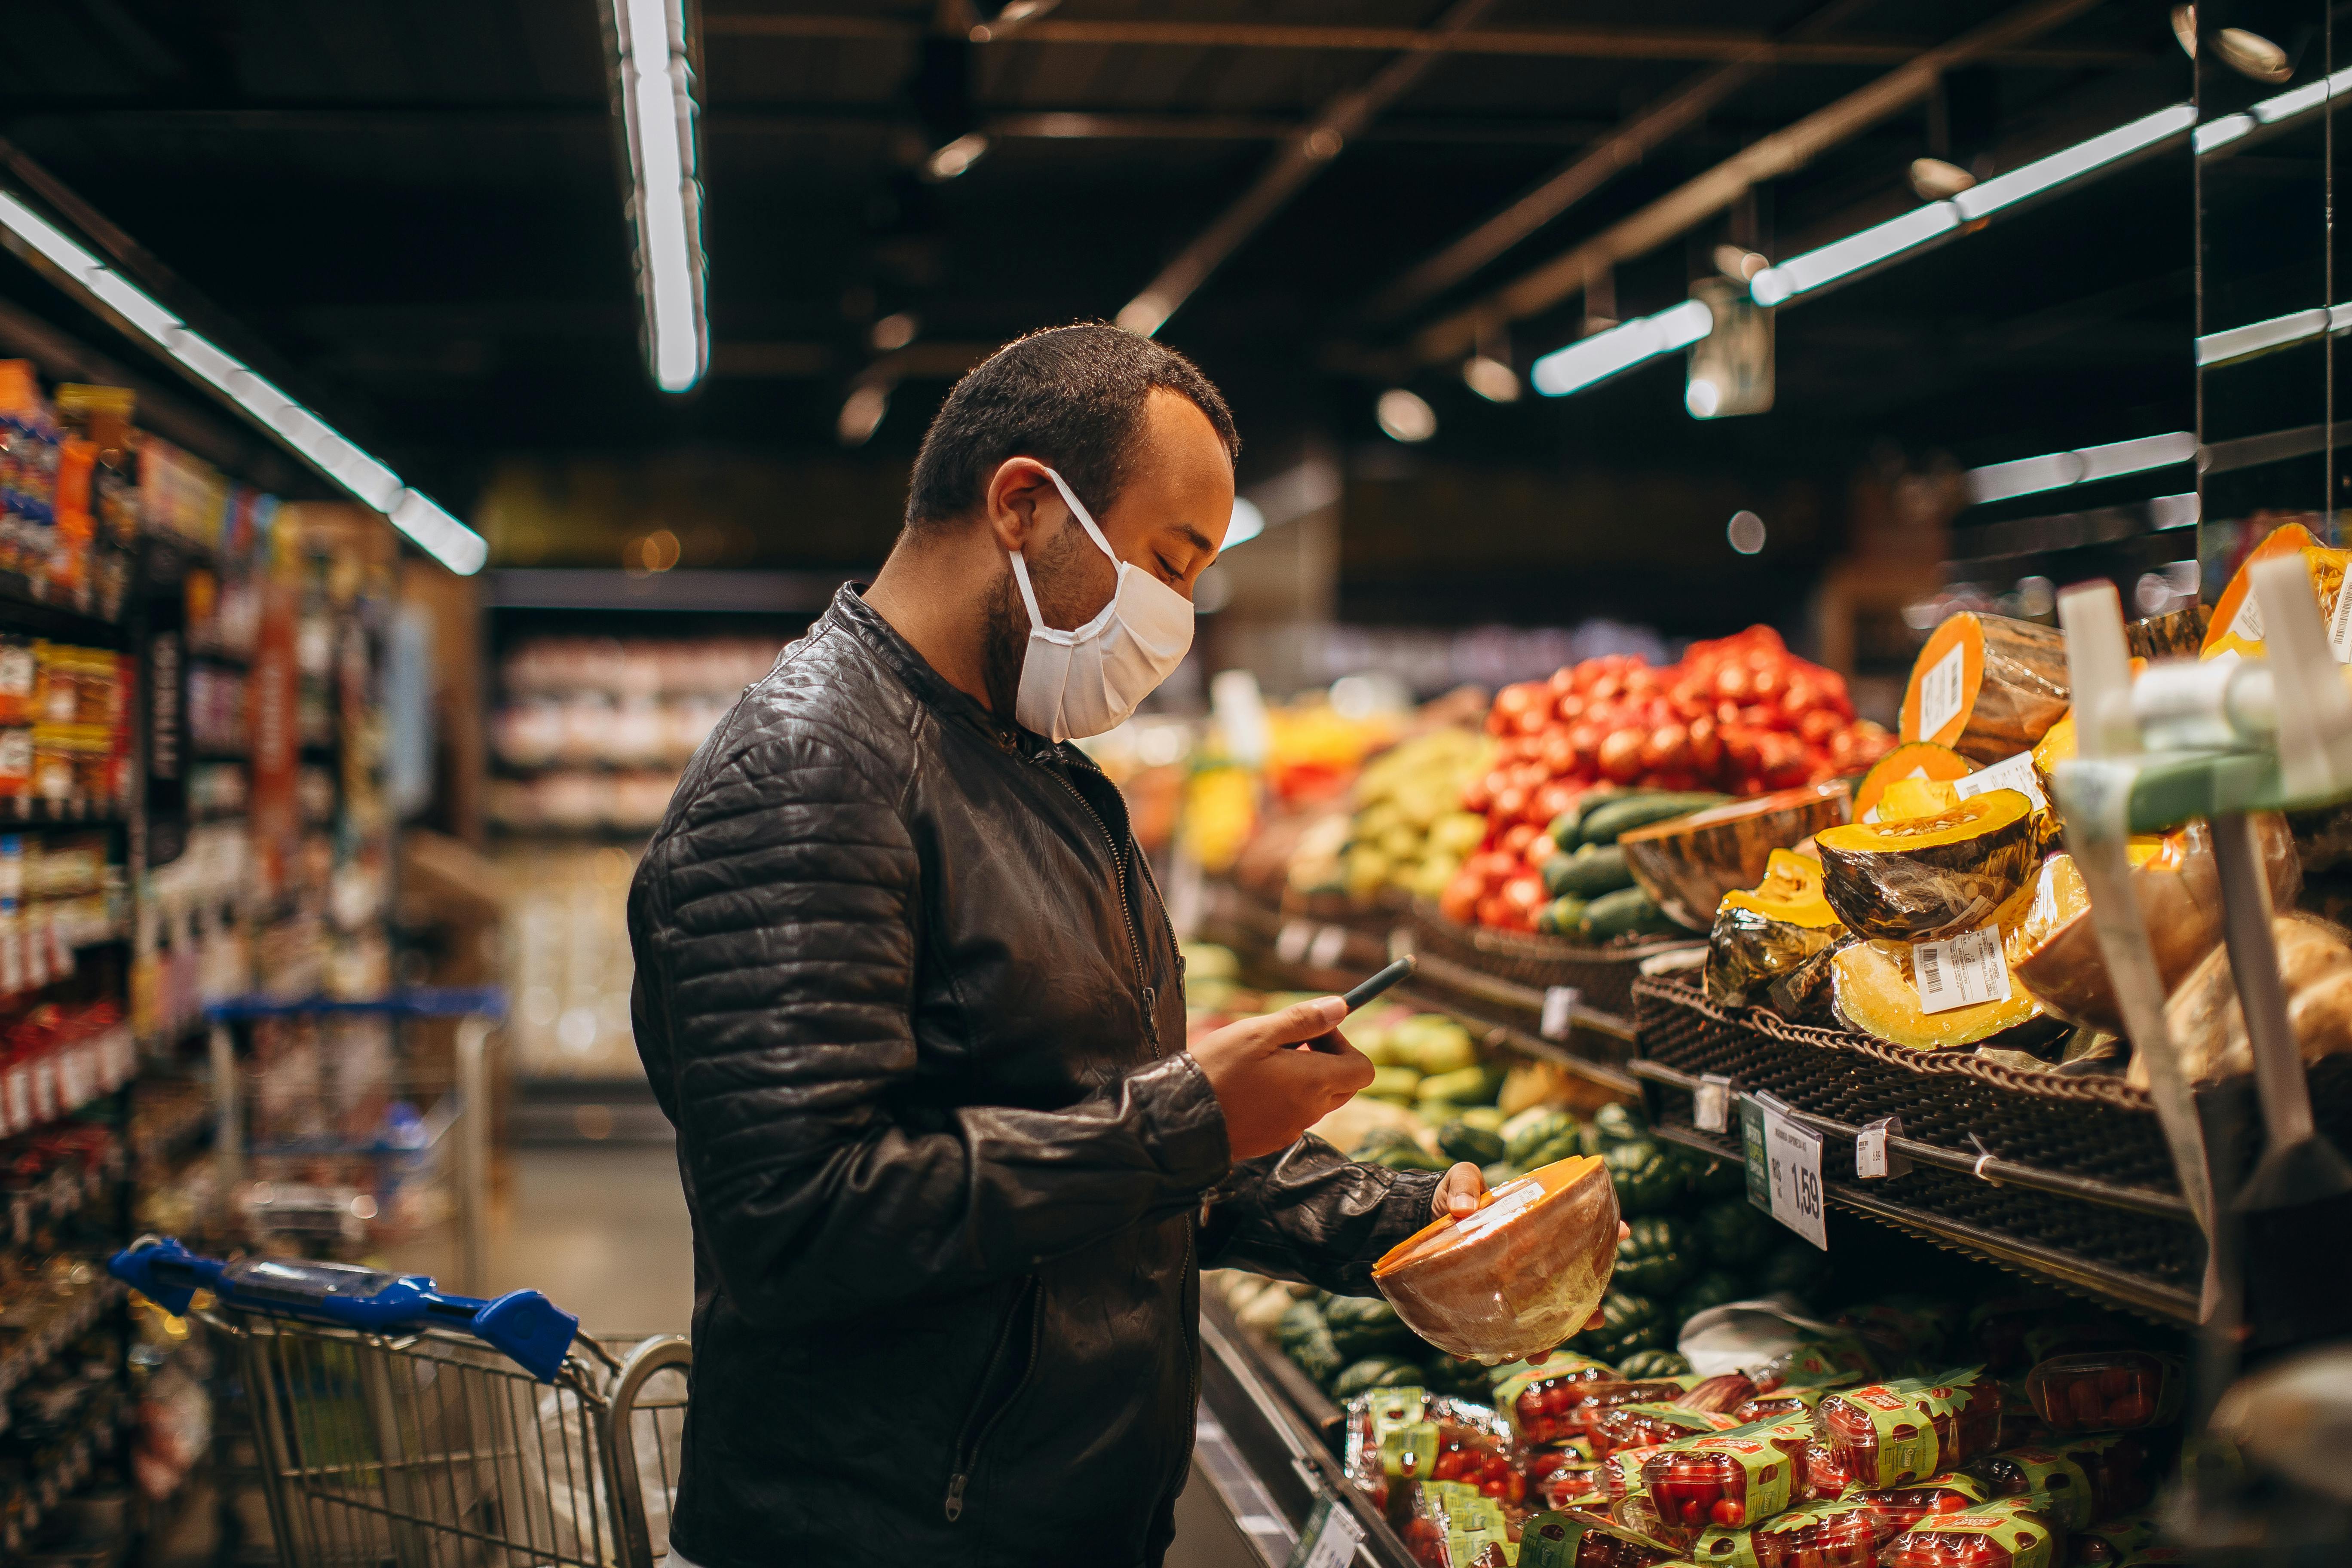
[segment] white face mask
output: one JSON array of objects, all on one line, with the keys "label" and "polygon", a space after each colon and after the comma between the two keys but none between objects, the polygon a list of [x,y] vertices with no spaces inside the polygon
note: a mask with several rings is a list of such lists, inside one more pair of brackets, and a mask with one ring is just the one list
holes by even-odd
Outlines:
[{"label": "white face mask", "polygon": [[1046,470],[1087,536],[1117,565],[1117,585],[1111,600],[1093,619],[1073,630],[1055,629],[1044,622],[1024,557],[1013,552],[1010,563],[1031,622],[1013,715],[1021,725],[1057,742],[1102,734],[1125,721],[1181,662],[1191,644],[1194,629],[1192,602],[1165,584],[1119,558],[1058,472]]}]

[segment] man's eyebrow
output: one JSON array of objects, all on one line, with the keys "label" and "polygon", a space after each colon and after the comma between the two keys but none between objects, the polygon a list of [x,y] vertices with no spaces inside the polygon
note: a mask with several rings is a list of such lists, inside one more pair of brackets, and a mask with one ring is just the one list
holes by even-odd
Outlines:
[{"label": "man's eyebrow", "polygon": [[1172,530],[1185,539],[1198,550],[1205,553],[1213,553],[1215,548],[1211,542],[1202,532],[1188,524],[1175,524]]}]

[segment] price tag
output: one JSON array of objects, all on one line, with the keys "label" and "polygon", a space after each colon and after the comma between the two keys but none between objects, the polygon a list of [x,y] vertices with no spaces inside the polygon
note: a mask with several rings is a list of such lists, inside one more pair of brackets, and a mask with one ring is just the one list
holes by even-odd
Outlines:
[{"label": "price tag", "polygon": [[2230,634],[2249,641],[2261,641],[2264,639],[2263,621],[2255,595],[2249,590],[2229,628]]},{"label": "price tag", "polygon": [[1720,1075],[1704,1075],[1694,1091],[1694,1124],[1700,1131],[1720,1132],[1727,1130],[1732,1085],[1730,1079]]},{"label": "price tag", "polygon": [[1538,1032],[1543,1038],[1555,1042],[1565,1041],[1570,1037],[1574,1011],[1580,1002],[1580,992],[1576,986],[1554,985],[1547,988],[1540,1014]]},{"label": "price tag", "polygon": [[1902,1136],[1900,1117],[1879,1118],[1865,1125],[1856,1136],[1856,1173],[1863,1179],[1886,1179],[1910,1173],[1910,1162],[1903,1155],[1889,1152],[1889,1138]]},{"label": "price tag", "polygon": [[1352,1562],[1366,1532],[1350,1510],[1326,1492],[1317,1498],[1286,1568],[1344,1568]]},{"label": "price tag", "polygon": [[1960,713],[1963,699],[1964,677],[1964,644],[1955,643],[1951,649],[1922,676],[1919,688],[1918,738],[1922,740],[1934,740],[1940,730]]},{"label": "price tag", "polygon": [[1963,800],[1996,789],[2010,789],[2026,795],[2037,809],[2047,809],[2048,805],[2032,765],[2032,753],[2028,752],[2018,753],[1953,782],[1956,792]]},{"label": "price tag", "polygon": [[2328,623],[2328,640],[2331,650],[2339,663],[2352,663],[2352,594],[2343,593],[2340,586]]},{"label": "price tag", "polygon": [[1348,937],[1347,930],[1336,925],[1323,926],[1315,933],[1307,952],[1307,963],[1316,968],[1329,969],[1338,967],[1344,957]]},{"label": "price tag", "polygon": [[1743,1142],[1750,1201],[1818,1247],[1827,1249],[1821,1172],[1822,1136],[1790,1116],[1786,1105],[1768,1094],[1756,1094],[1742,1100]]},{"label": "price tag", "polygon": [[1315,935],[1315,928],[1307,921],[1296,920],[1285,922],[1278,934],[1276,945],[1276,958],[1285,963],[1297,964],[1305,958]]},{"label": "price tag", "polygon": [[1996,927],[1966,932],[1947,941],[1916,943],[1913,947],[1915,985],[1923,1012],[1932,1014],[1984,1002],[2007,1000],[2011,992],[2000,929]]}]

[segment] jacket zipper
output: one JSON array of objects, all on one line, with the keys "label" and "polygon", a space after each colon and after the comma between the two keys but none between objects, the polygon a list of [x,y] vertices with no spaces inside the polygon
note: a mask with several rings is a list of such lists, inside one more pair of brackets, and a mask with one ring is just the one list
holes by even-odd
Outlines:
[{"label": "jacket zipper", "polygon": [[1144,1002],[1143,1013],[1148,1039],[1155,1058],[1161,1056],[1156,1016],[1156,989],[1144,983],[1146,973],[1141,952],[1142,939],[1125,885],[1127,863],[1107,823],[1074,784],[1049,767],[1047,774],[1071,795],[1101,832],[1113,861],[1116,887],[1122,911],[1124,928],[1130,943],[1130,954]]},{"label": "jacket zipper", "polygon": [[979,1393],[959,1436],[944,1504],[945,1518],[952,1524],[961,1517],[969,1479],[974,1470],[987,1436],[1021,1394],[1035,1369],[1039,1353],[1043,1318],[1042,1305],[1033,1311],[1030,1353],[1021,1378],[982,1419],[982,1403],[987,1399],[1024,1306],[1031,1302],[1042,1289],[1037,1277],[1030,1276],[1005,1321],[983,1373]]}]

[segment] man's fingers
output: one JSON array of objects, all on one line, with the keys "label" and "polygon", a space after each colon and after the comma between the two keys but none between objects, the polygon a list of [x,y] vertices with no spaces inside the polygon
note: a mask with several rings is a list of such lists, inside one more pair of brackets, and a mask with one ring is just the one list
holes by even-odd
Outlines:
[{"label": "man's fingers", "polygon": [[1433,1196],[1433,1207],[1436,1214],[1458,1218],[1475,1212],[1486,1189],[1483,1174],[1477,1166],[1468,1162],[1459,1162],[1445,1173]]},{"label": "man's fingers", "polygon": [[1257,1021],[1261,1040],[1269,1045],[1282,1046],[1314,1040],[1328,1034],[1348,1014],[1344,999],[1338,996],[1326,996],[1295,1004]]}]

